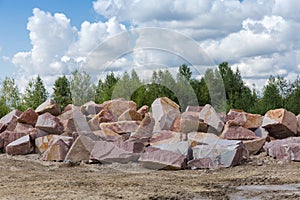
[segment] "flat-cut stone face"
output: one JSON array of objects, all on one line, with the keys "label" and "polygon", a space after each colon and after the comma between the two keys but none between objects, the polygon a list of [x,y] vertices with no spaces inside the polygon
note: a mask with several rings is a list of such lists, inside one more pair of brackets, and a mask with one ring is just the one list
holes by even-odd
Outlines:
[{"label": "flat-cut stone face", "polygon": [[140,113],[135,110],[129,109],[125,111],[119,116],[118,121],[142,121],[143,117]]},{"label": "flat-cut stone face", "polygon": [[239,164],[244,158],[247,154],[247,149],[246,151],[245,147],[241,141],[225,140],[220,139],[211,144],[199,145],[193,147],[193,157],[194,159],[188,162],[188,166],[194,169],[212,168],[216,168],[231,167]]},{"label": "flat-cut stone face", "polygon": [[59,140],[63,140],[66,145],[71,146],[73,142],[73,138],[72,137],[56,135],[47,135],[45,136],[39,137],[35,139],[35,144],[37,152],[42,154],[48,149],[49,149],[52,144]]},{"label": "flat-cut stone face", "polygon": [[256,129],[262,126],[263,118],[261,115],[257,114],[246,113],[246,116],[247,120],[245,124],[244,125],[245,128],[253,130],[254,129]]},{"label": "flat-cut stone face", "polygon": [[2,129],[5,129],[3,130],[2,131],[6,130],[9,131],[13,131],[15,128],[17,124],[18,117],[22,114],[22,112],[18,110],[14,110],[12,111],[6,115],[1,118],[0,120],[0,124],[2,124]]},{"label": "flat-cut stone face", "polygon": [[164,144],[178,142],[186,140],[186,134],[182,133],[169,131],[165,130],[161,130],[163,131],[156,132],[153,134],[149,141],[151,146],[162,144]]},{"label": "flat-cut stone face", "polygon": [[281,139],[293,136],[295,136],[297,132],[297,121],[296,116],[292,113],[284,109],[277,109],[275,110],[271,110],[266,113],[263,119],[263,122],[262,127],[266,129],[269,133],[271,137],[273,137],[277,139]]},{"label": "flat-cut stone face", "polygon": [[203,106],[187,106],[186,110],[184,111],[189,112],[191,111],[192,112],[200,112],[203,108]]},{"label": "flat-cut stone face", "polygon": [[247,120],[246,113],[240,110],[237,110],[231,109],[227,115],[226,118],[227,123],[226,121],[226,123],[231,126],[244,126],[246,124]]},{"label": "flat-cut stone face", "polygon": [[166,150],[178,153],[182,155],[186,156],[186,157],[188,161],[192,158],[192,151],[190,143],[187,141],[181,141],[179,142],[169,143],[165,144],[161,144],[153,146],[154,147],[164,150]]},{"label": "flat-cut stone face", "polygon": [[168,98],[166,97],[161,97],[163,98],[158,98],[153,102],[151,106],[154,120],[155,120],[156,125],[155,126],[155,130],[171,130],[171,128],[175,120],[178,116],[180,116],[179,106],[174,102]]},{"label": "flat-cut stone face", "polygon": [[36,108],[35,112],[41,115],[42,114],[47,113],[47,112],[55,116],[58,116],[61,112],[60,108],[57,103],[56,105],[55,100],[50,99],[46,100],[46,101]]},{"label": "flat-cut stone face", "polygon": [[123,149],[123,148],[111,142],[102,141],[98,141],[94,146],[94,147],[91,153],[90,159],[96,161],[98,161],[102,163],[109,163],[116,162],[120,163],[135,162],[139,159],[139,154],[134,153]]},{"label": "flat-cut stone face", "polygon": [[113,132],[106,133],[101,130],[97,131],[93,131],[93,133],[101,139],[101,140],[106,141],[112,142],[117,141],[122,141],[124,140],[123,136]]},{"label": "flat-cut stone face", "polygon": [[120,134],[134,132],[136,131],[140,124],[140,122],[136,121],[121,121],[119,122],[101,123],[100,126],[101,130],[107,134],[111,134],[115,133]]},{"label": "flat-cut stone face", "polygon": [[92,101],[85,103],[82,107],[81,105],[81,110],[83,114],[87,116],[90,115],[95,115],[99,113],[103,107],[101,104],[97,104],[93,101]]},{"label": "flat-cut stone face", "polygon": [[65,160],[65,158],[70,147],[69,145],[64,142],[64,140],[60,139],[56,140],[58,141],[53,142],[49,148],[43,153],[43,155],[42,159],[45,161],[61,161]]},{"label": "flat-cut stone face", "polygon": [[180,154],[172,151],[164,150],[160,149],[157,149],[153,150],[147,151],[140,156],[139,161],[144,167],[155,170],[164,169],[169,170],[167,169],[177,170],[185,168],[186,164],[186,156]]},{"label": "flat-cut stone face", "polygon": [[279,159],[291,161],[300,161],[300,137],[289,137],[291,138],[287,138],[280,140],[276,140],[269,142],[265,143],[265,144],[263,147],[269,156]]},{"label": "flat-cut stone face", "polygon": [[155,122],[154,118],[148,113],[147,113],[136,130],[136,131],[131,134],[131,138],[147,138],[152,136],[154,128]]},{"label": "flat-cut stone face", "polygon": [[221,119],[219,115],[214,109],[211,105],[207,104],[203,107],[203,108],[199,114],[199,119],[204,121],[207,124],[212,127],[217,131],[220,133],[222,132],[224,126],[224,122]]},{"label": "flat-cut stone face", "polygon": [[220,138],[216,135],[211,133],[197,132],[192,132],[187,134],[187,140],[191,146],[195,146],[199,144],[212,144],[217,142]]},{"label": "flat-cut stone face", "polygon": [[32,148],[30,137],[29,135],[26,135],[10,143],[6,146],[6,153],[10,155],[25,155],[31,153],[33,150],[33,146]]},{"label": "flat-cut stone face", "polygon": [[173,124],[175,124],[177,123],[175,130],[177,129],[177,132],[187,133],[192,132],[197,132],[199,129],[199,122],[200,124],[199,116],[199,112],[185,112],[183,113],[182,113],[180,118]]},{"label": "flat-cut stone face", "polygon": [[128,101],[123,99],[115,99],[113,100],[107,101],[102,104],[103,106],[103,110],[106,110],[113,114],[113,116],[117,118],[128,109],[135,110],[137,109],[137,107],[136,103],[132,101]]},{"label": "flat-cut stone face", "polygon": [[36,128],[38,128],[42,130],[51,134],[61,134],[63,131],[63,125],[59,122],[58,118],[57,118],[49,113],[44,113],[38,117],[38,120],[36,124]]},{"label": "flat-cut stone face", "polygon": [[35,126],[38,118],[38,115],[33,109],[29,108],[19,116],[18,121],[20,123],[28,124],[34,126]]},{"label": "flat-cut stone face", "polygon": [[2,141],[0,145],[0,149],[4,150],[5,151],[7,145],[12,142],[26,135],[26,133],[20,132],[5,131],[0,134],[1,141]]},{"label": "flat-cut stone face", "polygon": [[234,126],[226,124],[224,129],[220,137],[220,138],[224,139],[233,140],[247,140],[256,139],[258,138],[253,131],[252,131],[241,126]]},{"label": "flat-cut stone face", "polygon": [[249,155],[253,155],[258,153],[263,147],[266,141],[266,138],[256,138],[258,139],[248,140],[244,140],[243,143],[248,151],[249,153]]},{"label": "flat-cut stone face", "polygon": [[15,126],[14,132],[23,132],[27,134],[28,134],[33,130],[33,126],[29,124],[27,124],[17,123],[16,128]]},{"label": "flat-cut stone face", "polygon": [[72,145],[65,158],[65,160],[75,162],[85,161],[89,161],[90,155],[93,148],[96,142],[89,137],[81,135],[74,141],[74,142]]}]

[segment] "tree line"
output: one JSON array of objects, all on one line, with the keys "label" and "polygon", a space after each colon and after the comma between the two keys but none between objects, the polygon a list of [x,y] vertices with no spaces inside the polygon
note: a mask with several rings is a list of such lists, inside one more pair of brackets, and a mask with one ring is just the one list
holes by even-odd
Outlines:
[{"label": "tree line", "polygon": [[244,83],[239,69],[232,70],[227,62],[223,62],[215,69],[207,69],[201,78],[192,78],[192,72],[189,66],[184,64],[179,67],[175,79],[167,69],[163,70],[153,71],[152,75],[150,80],[141,80],[136,71],[125,72],[120,76],[115,75],[113,72],[107,73],[104,80],[99,79],[97,84],[92,84],[90,75],[87,72],[79,70],[74,70],[69,78],[64,75],[57,78],[53,86],[53,94],[49,95],[46,89],[42,79],[39,75],[27,84],[24,94],[20,94],[17,86],[13,78],[6,77],[2,82],[0,90],[0,118],[13,109],[17,109],[23,111],[30,107],[35,109],[49,97],[53,98],[60,106],[62,110],[67,104],[81,105],[91,100],[100,103],[113,98],[121,98],[130,99],[136,102],[138,106],[146,105],[150,106],[153,101],[159,97],[166,96],[180,105],[183,111],[189,105],[199,105],[212,104],[221,111],[224,107],[227,111],[232,108],[243,110],[247,112],[263,114],[270,109],[284,108],[296,114],[300,114],[300,79],[299,75],[293,83],[281,76],[270,76],[262,91],[258,91],[251,89]]}]

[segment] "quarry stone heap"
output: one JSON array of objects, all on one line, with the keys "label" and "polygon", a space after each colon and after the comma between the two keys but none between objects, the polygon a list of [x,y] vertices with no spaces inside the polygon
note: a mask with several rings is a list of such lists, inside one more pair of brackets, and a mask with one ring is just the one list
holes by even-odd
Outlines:
[{"label": "quarry stone heap", "polygon": [[180,111],[180,106],[166,97],[156,98],[150,108],[145,105],[138,109],[135,102],[122,99],[114,99],[98,104],[91,101],[81,106],[69,105],[61,112],[59,105],[51,99],[44,102],[35,110],[28,108],[24,113],[15,109],[0,119],[0,150],[10,155],[23,155],[33,153],[39,154],[41,159],[47,161],[81,162],[106,164],[111,163],[123,163],[135,162],[146,168],[153,169],[200,169],[230,167],[242,164],[249,156],[265,151],[272,157],[291,161],[300,161],[300,117],[284,109],[269,110],[264,116],[256,114],[247,113],[241,110],[230,110],[227,115],[219,113],[209,104],[202,106],[188,106],[185,111]]}]

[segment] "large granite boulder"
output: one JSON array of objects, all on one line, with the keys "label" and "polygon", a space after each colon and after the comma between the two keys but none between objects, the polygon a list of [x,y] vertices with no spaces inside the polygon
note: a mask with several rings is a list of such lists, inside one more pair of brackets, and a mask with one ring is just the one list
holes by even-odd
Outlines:
[{"label": "large granite boulder", "polygon": [[264,148],[268,155],[277,159],[279,159],[291,161],[300,161],[300,137],[292,137],[288,138],[279,140],[275,140],[270,142],[265,143]]},{"label": "large granite boulder", "polygon": [[17,123],[16,128],[15,126],[14,132],[22,132],[28,134],[33,130],[33,126],[29,124],[27,124]]},{"label": "large granite boulder", "polygon": [[169,131],[165,130],[161,130],[163,131],[156,132],[153,134],[149,141],[151,146],[162,144],[172,143],[177,142],[184,141],[188,138],[186,138],[186,134],[182,133]]},{"label": "large granite boulder", "polygon": [[18,121],[20,123],[28,124],[34,126],[35,126],[38,118],[38,113],[36,113],[33,109],[29,108],[19,116]]},{"label": "large granite boulder", "polygon": [[58,118],[49,113],[45,113],[41,115],[39,115],[36,125],[36,128],[40,129],[51,134],[59,134],[63,133],[63,126],[58,119]]},{"label": "large granite boulder", "polygon": [[193,147],[193,157],[194,159],[188,162],[188,166],[192,168],[192,169],[215,168],[231,167],[240,164],[245,157],[247,157],[248,153],[245,147],[241,141],[235,140],[227,140],[220,139],[213,141],[209,141],[210,143],[203,144],[199,145]]},{"label": "large granite boulder", "polygon": [[43,153],[42,160],[47,161],[64,161],[66,156],[68,152],[70,147],[69,145],[65,143],[63,139],[59,139],[55,141],[53,141],[53,142],[49,148]]},{"label": "large granite boulder", "polygon": [[192,147],[197,145],[204,144],[211,144],[216,143],[219,139],[220,138],[216,135],[212,133],[195,132],[192,132],[187,134],[187,140]]},{"label": "large granite boulder", "polygon": [[46,151],[55,143],[59,140],[61,140],[70,147],[72,144],[74,140],[72,137],[57,135],[47,135],[45,136],[39,137],[35,139],[35,145],[37,153],[43,154]]},{"label": "large granite boulder", "polygon": [[142,114],[141,114],[135,110],[129,109],[125,111],[118,117],[118,121],[142,121],[143,117]]},{"label": "large granite boulder", "polygon": [[114,133],[121,134],[135,132],[139,126],[140,124],[140,122],[136,121],[117,121],[119,122],[115,122],[101,123],[100,126],[101,130],[107,134],[112,134]]},{"label": "large granite boulder", "polygon": [[[172,130],[178,132],[187,133],[191,132],[195,132],[199,131],[200,123],[199,116],[199,112],[194,112],[188,111],[190,112],[183,112],[180,117],[177,118],[174,123],[173,126]],[[207,126],[206,126],[207,128],[209,127]]]},{"label": "large granite boulder", "polygon": [[266,138],[256,138],[258,139],[248,140],[244,140],[242,141],[249,154],[250,155],[254,155],[256,154],[262,150],[264,145],[266,141]]},{"label": "large granite boulder", "polygon": [[2,133],[5,130],[9,131],[13,131],[15,128],[17,124],[18,117],[22,114],[22,112],[18,110],[14,110],[12,111],[6,115],[1,118],[0,120],[0,124],[2,124]]},{"label": "large granite boulder", "polygon": [[180,116],[180,114],[179,105],[178,105],[167,97],[161,97],[163,98],[158,98],[153,102],[151,106],[154,120],[155,120],[155,130],[171,130],[171,128],[176,118]]},{"label": "large granite boulder", "polygon": [[117,134],[119,133],[111,132],[105,132],[101,130],[97,130],[99,131],[93,131],[94,134],[100,138],[100,140],[112,142],[117,141],[124,141],[125,139],[126,138],[122,135]]},{"label": "large granite boulder", "polygon": [[98,161],[102,163],[111,163],[116,162],[121,163],[136,162],[141,154],[133,152],[134,147],[130,148],[129,149],[127,144],[127,148],[121,145],[117,143],[102,141],[98,141],[94,146],[94,147],[91,153],[90,159],[94,161]]},{"label": "large granite boulder", "polygon": [[31,143],[31,140],[29,135],[26,135],[10,143],[6,146],[6,153],[10,155],[25,155],[31,153],[33,151],[33,147]]},{"label": "large granite boulder", "polygon": [[155,121],[153,117],[148,113],[146,113],[143,119],[138,127],[134,133],[133,131],[130,137],[133,138],[148,138],[152,136],[155,124]]},{"label": "large granite boulder", "polygon": [[297,135],[300,135],[300,114],[298,115],[297,115],[296,119],[297,117]]},{"label": "large granite boulder", "polygon": [[63,113],[60,117],[60,121],[61,121],[64,128],[64,132],[72,133],[75,132],[87,131],[91,131],[90,127],[85,117],[82,113],[78,107],[73,107],[73,108]]},{"label": "large granite boulder", "polygon": [[178,153],[182,155],[186,156],[187,160],[187,161],[192,160],[193,155],[192,154],[192,149],[190,143],[187,141],[182,141],[178,142],[170,143],[154,145],[153,147],[160,148],[158,149],[166,150]]},{"label": "large granite boulder", "polygon": [[104,106],[100,104],[96,104],[94,101],[90,101],[81,106],[81,111],[84,115],[88,116],[89,115],[95,115],[99,113],[103,107]]},{"label": "large granite boulder", "polygon": [[226,124],[224,129],[221,135],[220,136],[221,139],[236,140],[247,140],[256,139],[258,138],[253,131],[252,131],[241,126],[235,126],[227,124]]},{"label": "large granite boulder", "polygon": [[144,119],[146,113],[150,112],[149,111],[149,106],[145,105],[144,105],[137,110],[137,111],[140,115],[141,113],[141,115]]},{"label": "large granite boulder", "polygon": [[221,133],[223,129],[224,125],[224,123],[220,116],[211,105],[207,104],[206,104],[200,112],[199,115],[199,119],[203,120],[204,122],[210,126],[209,130],[208,131],[212,133]]},{"label": "large granite boulder", "polygon": [[226,122],[227,120],[226,124],[228,124],[230,126],[243,126],[245,125],[247,120],[246,113],[241,110],[239,110],[231,109],[228,113],[226,117]]},{"label": "large granite boulder", "polygon": [[57,116],[60,115],[61,111],[59,105],[55,103],[55,101],[51,99],[50,99],[46,100],[46,101],[36,108],[35,112],[39,114],[40,115],[48,112],[49,113],[53,115],[53,116]]},{"label": "large granite boulder", "polygon": [[1,148],[4,152],[5,150],[7,145],[12,142],[26,135],[26,133],[20,132],[5,131],[0,134],[0,150]]},{"label": "large granite boulder", "polygon": [[128,101],[124,99],[120,98],[118,99],[110,100],[103,103],[103,110],[106,110],[113,114],[113,116],[117,118],[128,109],[135,110],[137,109],[137,107],[136,103],[132,101]]},{"label": "large granite boulder", "polygon": [[173,151],[163,150],[158,148],[156,149],[152,147],[148,150],[150,148],[147,148],[145,153],[142,153],[138,161],[146,168],[157,170],[163,169],[168,170],[175,170],[184,169],[186,166],[186,156],[183,155],[179,153]]},{"label": "large granite boulder", "polygon": [[293,136],[295,136],[297,132],[297,120],[295,114],[284,109],[278,109],[274,110],[269,110],[265,115],[263,119],[263,123],[262,127],[266,129],[269,133],[270,136],[275,138],[277,139],[281,139]]},{"label": "large granite boulder", "polygon": [[242,126],[244,127],[248,129],[249,129],[253,130],[258,128],[262,126],[263,118],[261,115],[257,114],[246,113],[246,116],[247,120],[245,124]]},{"label": "large granite boulder", "polygon": [[91,154],[91,152],[96,142],[89,137],[83,135],[79,135],[72,145],[65,158],[66,161],[77,162],[84,161],[88,162]]}]

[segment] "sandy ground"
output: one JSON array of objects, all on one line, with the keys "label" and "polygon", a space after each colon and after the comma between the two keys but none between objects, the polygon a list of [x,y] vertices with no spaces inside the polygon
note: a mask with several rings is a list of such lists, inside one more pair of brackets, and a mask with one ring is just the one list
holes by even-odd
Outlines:
[{"label": "sandy ground", "polygon": [[279,199],[300,199],[300,163],[294,162],[290,163],[274,160],[263,153],[258,156],[253,157],[246,163],[240,166],[225,169],[203,170],[157,171],[151,171],[145,170],[136,164],[119,165],[119,164],[106,165],[94,164],[84,164],[74,165],[70,163],[48,162],[43,162],[38,159],[38,155],[16,156],[12,157],[4,154],[0,154],[0,199],[85,199],[200,199]]}]

